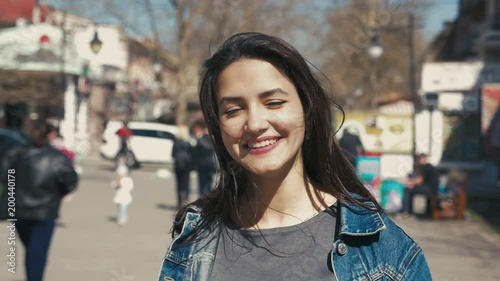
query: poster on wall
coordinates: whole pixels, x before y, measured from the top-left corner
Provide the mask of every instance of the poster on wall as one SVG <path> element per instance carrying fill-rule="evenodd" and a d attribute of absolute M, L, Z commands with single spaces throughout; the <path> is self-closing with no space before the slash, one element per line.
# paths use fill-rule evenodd
<path fill-rule="evenodd" d="M 368 153 L 356 157 L 356 169 L 361 179 L 365 186 L 380 203 L 380 186 L 381 182 L 380 171 L 380 167 L 381 153 Z"/>
<path fill-rule="evenodd" d="M 395 115 L 381 114 L 374 117 L 373 114 L 361 112 L 346 112 L 343 125 L 337 136 L 339 139 L 341 137 L 345 128 L 352 128 L 359 136 L 363 144 L 365 150 L 370 152 L 391 153 L 411 153 L 413 144 L 412 139 L 412 115 L 404 114 Z M 336 120 L 341 120 L 343 116 L 339 115 Z"/>
<path fill-rule="evenodd" d="M 481 130 L 484 141 L 484 154 L 486 159 L 499 163 L 500 163 L 500 83 L 493 84 L 483 84 L 482 89 L 482 103 L 481 126 Z"/>
<path fill-rule="evenodd" d="M 364 185 L 387 212 L 395 213 L 400 211 L 402 207 L 403 196 L 404 192 L 404 185 L 399 181 L 392 179 L 388 179 L 382 180 L 381 173 L 381 153 L 366 153 L 357 157 L 356 162 L 356 167 L 358 174 Z"/>
<path fill-rule="evenodd" d="M 381 143 L 383 148 L 383 152 L 388 153 L 411 153 L 413 144 L 412 138 L 413 134 L 412 128 L 413 124 L 411 115 L 388 115 L 384 116 L 381 116 L 379 124 L 382 130 L 380 137 Z"/>

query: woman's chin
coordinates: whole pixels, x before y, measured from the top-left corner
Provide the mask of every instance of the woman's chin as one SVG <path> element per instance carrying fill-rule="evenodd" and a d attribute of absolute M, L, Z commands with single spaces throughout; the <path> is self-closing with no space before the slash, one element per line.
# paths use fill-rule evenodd
<path fill-rule="evenodd" d="M 260 177 L 263 176 L 269 176 L 275 174 L 277 171 L 277 169 L 273 167 L 249 167 L 245 169 L 252 175 Z"/>

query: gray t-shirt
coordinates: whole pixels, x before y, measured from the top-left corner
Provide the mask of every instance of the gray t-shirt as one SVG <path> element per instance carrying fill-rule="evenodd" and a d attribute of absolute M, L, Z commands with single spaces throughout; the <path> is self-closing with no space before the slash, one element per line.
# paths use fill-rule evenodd
<path fill-rule="evenodd" d="M 334 239 L 336 215 L 335 204 L 313 218 L 294 226 L 260 230 L 244 230 L 233 223 L 229 222 L 223 225 L 212 274 L 210 280 L 219 281 L 281 280 L 293 281 L 298 280 L 335 280 L 334 275 L 329 265 L 329 253 L 331 252 Z"/>

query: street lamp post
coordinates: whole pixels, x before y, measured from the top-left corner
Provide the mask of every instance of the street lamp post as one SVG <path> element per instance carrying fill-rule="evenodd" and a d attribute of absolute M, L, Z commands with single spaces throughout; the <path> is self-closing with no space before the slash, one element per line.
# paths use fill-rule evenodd
<path fill-rule="evenodd" d="M 96 75 L 103 75 L 96 71 L 100 65 L 98 61 L 98 55 L 102 48 L 104 43 L 99 39 L 98 26 L 96 22 L 94 25 L 94 32 L 92 40 L 88 42 L 90 49 L 92 52 L 90 59 L 89 71 L 91 73 L 89 96 L 82 100 L 83 104 L 79 106 L 87 110 L 88 106 L 89 114 L 88 118 L 90 129 L 90 137 L 89 150 L 96 150 L 101 138 L 100 136 L 103 130 L 102 124 L 104 120 L 104 115 L 106 102 L 105 97 L 106 90 L 101 80 L 103 78 Z M 82 124 L 86 124 L 87 120 L 81 122 Z"/>
<path fill-rule="evenodd" d="M 408 19 L 408 37 L 409 59 L 409 91 L 411 99 L 413 104 L 412 123 L 412 154 L 413 168 L 412 172 L 415 173 L 416 171 L 416 163 L 415 159 L 416 151 L 416 112 L 418 107 L 417 92 L 415 80 L 415 73 L 416 75 L 415 66 L 414 36 L 415 22 L 414 14 L 410 13 Z"/>
<path fill-rule="evenodd" d="M 100 51 L 102 47 L 103 42 L 99 39 L 98 28 L 97 30 L 97 25 L 96 23 L 95 28 L 93 38 L 89 43 L 91 49 L 94 54 L 98 54 Z"/>
<path fill-rule="evenodd" d="M 94 54 L 98 54 L 102 47 L 102 41 L 99 39 L 97 29 L 94 33 L 94 35 L 93 39 L 89 42 L 91 50 L 92 50 Z"/>
<path fill-rule="evenodd" d="M 161 80 L 161 74 L 163 67 L 161 61 L 159 57 L 159 51 L 157 50 L 155 50 L 155 54 L 153 62 L 153 68 L 156 78 L 157 81 Z"/>
<path fill-rule="evenodd" d="M 419 109 L 419 105 L 418 96 L 415 78 L 416 74 L 415 52 L 414 45 L 415 18 L 414 14 L 410 12 L 408 15 L 408 22 L 407 26 L 408 30 L 408 36 L 407 41 L 409 52 L 409 91 L 410 97 L 414 107 L 412 115 L 412 157 L 413 161 L 412 172 L 416 172 L 416 162 L 414 161 L 414 157 L 416 154 L 416 114 Z M 381 45 L 379 43 L 378 33 L 371 32 L 370 40 L 370 45 L 367 50 L 368 56 L 373 59 L 377 59 L 382 55 L 384 51 Z M 374 71 L 372 71 L 370 83 L 373 83 L 375 78 L 374 76 Z M 374 108 L 375 100 L 374 102 L 374 95 L 372 101 L 373 102 L 372 107 Z"/>
<path fill-rule="evenodd" d="M 377 59 L 381 57 L 383 55 L 384 51 L 383 47 L 381 46 L 379 42 L 379 38 L 378 34 L 373 34 L 370 40 L 370 45 L 367 50 L 368 56 L 373 59 Z"/>
<path fill-rule="evenodd" d="M 383 55 L 384 51 L 383 47 L 379 44 L 379 38 L 378 33 L 372 32 L 370 40 L 370 44 L 366 50 L 369 57 L 371 59 L 374 61 L 378 59 Z M 371 64 L 370 77 L 370 81 L 369 79 L 370 84 L 371 96 L 371 109 L 375 112 L 377 107 L 376 104 L 376 93 L 377 87 L 375 86 L 377 82 L 376 71 L 376 66 L 373 64 Z"/>
<path fill-rule="evenodd" d="M 159 53 L 160 51 L 160 41 L 159 34 L 155 19 L 154 17 L 153 8 L 151 1 L 152 0 L 147 0 L 146 2 L 146 6 L 150 20 L 151 30 L 153 31 L 154 37 L 154 48 L 153 69 L 156 81 L 159 81 L 161 77 L 162 66 Z"/>

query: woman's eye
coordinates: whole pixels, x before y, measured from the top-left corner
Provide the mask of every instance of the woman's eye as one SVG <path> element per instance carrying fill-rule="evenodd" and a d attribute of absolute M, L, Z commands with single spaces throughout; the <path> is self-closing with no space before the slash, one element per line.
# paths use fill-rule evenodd
<path fill-rule="evenodd" d="M 281 107 L 285 102 L 286 101 L 271 101 L 266 103 L 266 106 L 271 109 L 276 109 Z"/>
<path fill-rule="evenodd" d="M 232 108 L 227 110 L 224 112 L 224 116 L 225 115 L 229 117 L 236 115 L 240 110 L 243 110 L 240 108 Z"/>

